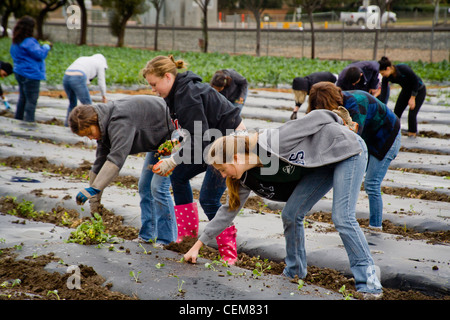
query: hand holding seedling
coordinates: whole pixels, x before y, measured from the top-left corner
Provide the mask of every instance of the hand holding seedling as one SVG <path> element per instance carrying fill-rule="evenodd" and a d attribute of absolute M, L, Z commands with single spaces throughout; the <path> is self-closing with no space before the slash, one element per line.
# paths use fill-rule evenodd
<path fill-rule="evenodd" d="M 155 155 L 155 157 L 166 156 L 171 155 L 173 151 L 175 151 L 177 150 L 180 143 L 180 141 L 176 139 L 172 139 L 174 140 L 167 140 L 162 144 L 159 146 L 158 151 Z"/>

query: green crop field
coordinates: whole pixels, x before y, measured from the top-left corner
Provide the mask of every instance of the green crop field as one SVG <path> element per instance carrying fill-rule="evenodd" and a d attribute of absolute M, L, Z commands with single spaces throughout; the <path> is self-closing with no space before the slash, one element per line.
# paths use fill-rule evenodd
<path fill-rule="evenodd" d="M 305 76 L 313 72 L 328 71 L 338 74 L 350 61 L 346 61 L 273 57 L 258 57 L 247 55 L 234 55 L 215 53 L 208 53 L 169 51 L 153 51 L 138 49 L 95 46 L 80 46 L 71 44 L 55 43 L 46 60 L 47 83 L 51 85 L 61 84 L 65 69 L 78 57 L 101 53 L 106 57 L 109 67 L 106 74 L 108 85 L 123 85 L 146 84 L 140 74 L 140 70 L 145 66 L 146 62 L 158 55 L 167 55 L 172 54 L 177 59 L 183 59 L 188 65 L 188 69 L 201 76 L 208 83 L 215 71 L 224 68 L 234 68 L 248 79 L 252 87 L 263 86 L 270 86 L 275 87 L 281 84 L 291 84 L 294 77 Z M 420 62 L 407 62 L 424 81 L 441 82 L 450 81 L 450 67 L 448 61 L 444 61 L 437 63 Z M 11 39 L 0 39 L 0 60 L 12 62 L 9 52 Z M 9 77 L 2 80 L 4 84 L 16 84 L 14 77 Z"/>

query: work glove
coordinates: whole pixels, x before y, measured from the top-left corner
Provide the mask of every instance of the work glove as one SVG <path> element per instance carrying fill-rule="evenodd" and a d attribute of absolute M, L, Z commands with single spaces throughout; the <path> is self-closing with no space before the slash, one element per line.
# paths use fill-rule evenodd
<path fill-rule="evenodd" d="M 76 203 L 80 205 L 83 205 L 86 201 L 90 199 L 96 195 L 101 192 L 101 190 L 91 187 L 87 188 L 86 188 L 79 192 L 76 197 Z"/>
<path fill-rule="evenodd" d="M 79 192 L 76 198 L 77 204 L 83 204 L 87 201 L 98 195 L 117 177 L 120 170 L 119 167 L 110 161 L 106 161 L 103 165 L 101 169 L 95 178 L 94 182 L 90 182 L 90 187 L 86 188 Z M 90 177 L 92 176 L 90 173 Z"/>
<path fill-rule="evenodd" d="M 340 116 L 343 120 L 345 125 L 352 131 L 356 133 L 358 132 L 359 125 L 358 124 L 358 123 L 353 121 L 347 109 L 341 106 L 339 106 L 338 109 L 335 109 L 331 112 L 333 112 Z"/>
<path fill-rule="evenodd" d="M 102 191 L 89 199 L 90 211 L 92 216 L 95 212 L 96 212 L 100 214 L 99 209 L 99 208 L 101 204 L 101 198 L 103 191 Z M 90 171 L 89 172 L 89 185 L 92 186 L 97 176 L 97 174 L 95 174 L 92 170 Z"/>
<path fill-rule="evenodd" d="M 171 156 L 170 158 L 165 158 L 156 163 L 152 168 L 152 171 L 158 175 L 166 177 L 171 174 L 174 169 L 177 165 Z"/>
<path fill-rule="evenodd" d="M 295 110 L 290 117 L 290 120 L 294 120 L 297 119 L 297 113 Z"/>

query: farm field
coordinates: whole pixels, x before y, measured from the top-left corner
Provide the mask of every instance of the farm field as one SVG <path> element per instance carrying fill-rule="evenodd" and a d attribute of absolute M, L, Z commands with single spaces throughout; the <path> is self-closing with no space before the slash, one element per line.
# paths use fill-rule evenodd
<path fill-rule="evenodd" d="M 91 217 L 88 205 L 78 206 L 75 202 L 76 193 L 87 186 L 88 171 L 95 159 L 95 143 L 72 134 L 63 124 L 68 104 L 61 82 L 64 69 L 79 56 L 103 52 L 108 61 L 107 84 L 109 101 L 133 94 L 151 94 L 139 73 L 140 69 L 155 55 L 171 53 L 122 48 L 75 46 L 55 43 L 47 61 L 47 80 L 42 86 L 34 125 L 15 120 L 13 114 L 18 99 L 17 86 L 13 77 L 3 79 L 2 84 L 13 110 L 0 110 L 0 300 L 109 300 L 211 300 L 215 301 L 244 300 L 325 300 L 363 299 L 355 292 L 346 254 L 341 241 L 331 222 L 331 192 L 318 202 L 305 222 L 309 272 L 305 281 L 288 281 L 280 275 L 284 265 L 285 247 L 280 213 L 284 204 L 267 201 L 253 195 L 236 221 L 239 259 L 235 266 L 226 266 L 217 261 L 217 251 L 214 243 L 209 244 L 197 265 L 186 265 L 180 259 L 191 243 L 174 244 L 161 248 L 134 242 L 141 224 L 137 185 L 144 159 L 142 154 L 129 156 L 116 181 L 104 191 L 102 198 L 104 208 L 102 219 Z M 357 217 L 367 239 L 384 287 L 384 300 L 450 300 L 450 115 L 450 72 L 447 60 L 439 63 L 410 63 L 427 84 L 427 98 L 418 116 L 419 134 L 417 138 L 402 137 L 402 148 L 383 181 L 384 217 L 383 232 L 367 229 L 369 213 L 367 195 L 361 190 L 357 207 Z M 326 70 L 337 73 L 349 62 L 174 52 L 176 58 L 187 60 L 189 69 L 208 80 L 218 66 L 235 68 L 248 77 L 251 87 L 242 115 L 248 128 L 276 128 L 288 120 L 294 105 L 294 98 L 289 88 L 293 77 Z M 8 56 L 9 40 L 0 39 L 0 55 Z M 400 89 L 393 85 L 388 106 L 392 109 Z M 201 175 L 191 180 L 195 197 L 203 179 Z M 102 101 L 94 81 L 91 87 L 94 103 Z M 201 233 L 208 219 L 199 207 Z M 83 227 L 100 237 L 88 242 Z M 402 119 L 403 128 L 407 127 L 406 112 Z M 304 104 L 299 115 L 307 110 Z M 24 177 L 18 181 L 13 177 Z"/>
<path fill-rule="evenodd" d="M 235 221 L 238 229 L 238 249 L 240 259 L 236 266 L 228 267 L 211 262 L 217 255 L 213 243 L 197 265 L 184 266 L 180 261 L 184 247 L 180 245 L 161 248 L 138 244 L 132 241 L 140 224 L 139 198 L 136 187 L 144 157 L 138 155 L 129 157 L 117 181 L 104 191 L 103 204 L 109 213 L 102 216 L 110 234 L 123 239 L 117 243 L 90 244 L 67 243 L 71 233 L 77 230 L 80 217 L 90 217 L 88 206 L 76 206 L 74 199 L 76 192 L 87 185 L 87 172 L 95 157 L 95 147 L 93 143 L 74 135 L 62 125 L 68 100 L 59 97 L 60 92 L 42 92 L 36 114 L 38 124 L 30 125 L 13 119 L 4 111 L 1 117 L 0 176 L 3 180 L 0 189 L 0 211 L 1 265 L 21 260 L 44 267 L 52 274 L 61 274 L 58 287 L 42 289 L 40 293 L 27 292 L 26 279 L 22 279 L 22 286 L 11 287 L 15 276 L 0 279 L 12 284 L 0 290 L 0 296 L 21 299 L 56 299 L 57 295 L 48 292 L 58 290 L 60 299 L 114 299 L 235 300 L 274 299 L 287 300 L 360 298 L 352 287 L 347 258 L 339 238 L 329 221 L 332 194 L 327 195 L 315 206 L 307 220 L 307 245 L 310 274 L 303 288 L 279 276 L 283 266 L 284 242 L 280 212 L 284 204 L 265 201 L 256 197 L 247 203 L 245 210 Z M 447 280 L 450 276 L 449 231 L 450 174 L 448 168 L 450 161 L 450 108 L 446 105 L 449 88 L 442 87 L 429 90 L 429 98 L 419 115 L 420 136 L 414 139 L 403 136 L 402 149 L 384 181 L 385 227 L 383 233 L 367 229 L 368 203 L 364 190 L 360 193 L 357 214 L 380 272 L 386 300 L 448 299 L 450 290 Z M 287 90 L 272 90 L 252 89 L 242 113 L 248 128 L 276 127 L 289 118 L 294 98 Z M 70 274 L 65 271 L 72 265 L 83 266 L 82 283 L 106 283 L 106 292 L 91 293 L 86 289 L 76 291 L 64 289 Z M 37 212 L 62 212 L 62 223 L 26 219 L 6 213 L 21 203 Z M 112 100 L 131 94 L 132 90 L 115 91 L 108 94 L 108 99 Z M 11 176 L 23 176 L 40 182 L 11 182 Z M 269 268 L 256 277 L 252 271 L 257 269 L 255 260 Z M 192 187 L 198 190 L 203 175 L 192 179 Z M 18 94 L 10 93 L 8 97 L 14 108 Z M 206 216 L 201 212 L 200 233 L 206 223 Z M 100 97 L 94 94 L 94 100 L 100 101 Z"/>

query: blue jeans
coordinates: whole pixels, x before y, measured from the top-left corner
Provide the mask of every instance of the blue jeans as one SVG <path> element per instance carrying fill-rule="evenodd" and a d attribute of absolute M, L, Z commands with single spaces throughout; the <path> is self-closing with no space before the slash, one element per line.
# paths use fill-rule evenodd
<path fill-rule="evenodd" d="M 282 212 L 282 218 L 286 243 L 286 266 L 283 272 L 286 276 L 292 278 L 296 275 L 303 279 L 307 273 L 307 267 L 305 245 L 305 239 L 303 221 L 306 214 L 329 190 L 333 189 L 332 219 L 346 250 L 349 260 L 351 270 L 354 276 L 357 291 L 376 293 L 381 292 L 381 286 L 377 277 L 373 274 L 374 264 L 366 239 L 355 217 L 356 205 L 367 163 L 367 148 L 363 140 L 358 135 L 358 139 L 364 151 L 360 154 L 351 157 L 335 164 L 316 168 L 303 177 L 288 200 Z"/>
<path fill-rule="evenodd" d="M 188 204 L 193 202 L 193 194 L 189 180 L 201 173 L 206 171 L 200 192 L 199 201 L 202 208 L 209 220 L 213 219 L 221 204 L 220 200 L 226 188 L 225 179 L 211 166 L 204 164 L 186 164 L 182 163 L 175 168 L 171 176 L 171 180 L 174 198 L 176 205 Z"/>
<path fill-rule="evenodd" d="M 370 217 L 369 225 L 372 227 L 382 227 L 383 202 L 381 192 L 381 184 L 388 170 L 390 163 L 394 160 L 398 153 L 401 145 L 401 133 L 400 130 L 394 142 L 384 158 L 380 160 L 370 154 L 364 182 L 364 187 L 369 199 Z"/>
<path fill-rule="evenodd" d="M 35 122 L 35 112 L 40 90 L 40 80 L 36 80 L 27 78 L 15 73 L 15 77 L 18 83 L 19 87 L 19 98 L 16 109 L 15 118 L 19 120 L 24 120 L 28 122 Z"/>
<path fill-rule="evenodd" d="M 83 104 L 87 105 L 91 105 L 92 103 L 91 97 L 87 85 L 87 79 L 86 75 L 81 76 L 69 75 L 64 75 L 63 80 L 63 86 L 69 100 L 69 105 L 65 122 L 65 126 L 68 126 L 68 118 L 70 113 L 77 104 L 77 99 Z M 79 71 L 77 70 L 71 70 L 74 71 Z"/>
<path fill-rule="evenodd" d="M 170 192 L 170 179 L 167 177 L 163 177 L 153 173 L 151 169 L 148 169 L 148 164 L 157 164 L 158 158 L 154 157 L 155 152 L 148 152 L 145 159 L 138 186 L 139 190 L 141 213 L 141 228 L 139 234 L 140 238 L 146 241 L 155 241 L 158 243 L 167 244 L 177 240 L 177 228 L 173 202 Z"/>

